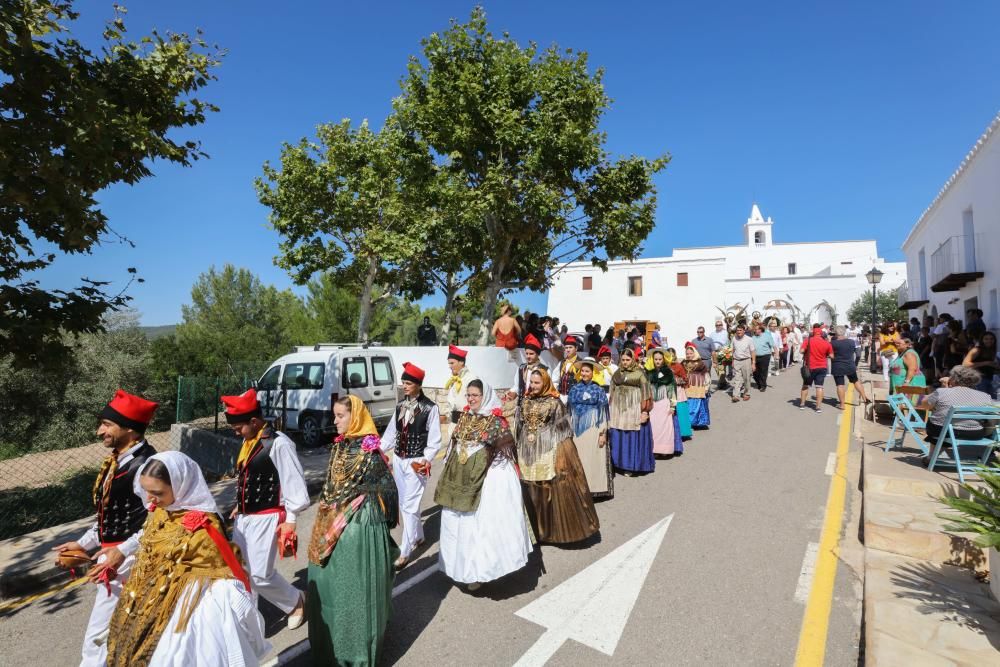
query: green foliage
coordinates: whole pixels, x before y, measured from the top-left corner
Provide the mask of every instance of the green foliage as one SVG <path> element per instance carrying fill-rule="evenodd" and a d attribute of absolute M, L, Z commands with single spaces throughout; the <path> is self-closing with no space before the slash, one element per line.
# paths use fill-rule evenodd
<path fill-rule="evenodd" d="M 430 291 L 414 265 L 420 263 L 426 243 L 426 186 L 433 171 L 428 152 L 390 120 L 382 130 L 375 133 L 365 120 L 356 130 L 347 120 L 317 127 L 318 144 L 303 139 L 296 145 L 284 144 L 280 170 L 264 163 L 264 177 L 255 180 L 259 200 L 271 210 L 269 220 L 283 238 L 276 262 L 302 285 L 318 272 L 329 272 L 339 284 L 358 284 L 360 295 L 357 334 L 358 340 L 369 340 L 374 306 L 401 291 L 416 299 Z"/>
<path fill-rule="evenodd" d="M 656 193 L 651 179 L 670 161 L 667 156 L 651 159 L 633 156 L 613 161 L 604 148 L 606 135 L 598 129 L 600 118 L 610 103 L 603 86 L 603 70 L 589 71 L 586 53 L 552 47 L 541 51 L 533 42 L 523 48 L 505 33 L 498 40 L 487 30 L 485 12 L 476 8 L 467 24 L 453 23 L 446 32 L 432 34 L 422 41 L 423 59 L 411 58 L 401 94 L 393 103 L 400 125 L 430 146 L 453 185 L 452 194 L 460 205 L 463 237 L 476 242 L 483 268 L 471 285 L 474 294 L 483 296 L 478 343 L 486 343 L 496 300 L 502 290 L 543 289 L 550 284 L 550 271 L 558 263 L 585 259 L 603 267 L 608 259 L 635 259 L 654 224 Z"/>
<path fill-rule="evenodd" d="M 0 362 L 0 448 L 9 458 L 30 451 L 62 449 L 96 442 L 96 416 L 118 388 L 159 400 L 149 391 L 152 386 L 150 344 L 138 327 L 135 313 L 127 311 L 109 315 L 104 322 L 104 331 L 79 336 L 76 340 L 67 342 L 70 352 L 57 369 L 46 369 L 44 376 L 38 371 L 15 367 L 13 357 L 7 354 Z"/>
<path fill-rule="evenodd" d="M 226 375 L 234 372 L 235 365 L 246 363 L 264 366 L 278 355 L 289 352 L 293 345 L 319 342 L 317 334 L 305 312 L 305 306 L 301 299 L 289 291 L 280 291 L 264 284 L 250 271 L 227 264 L 219 271 L 213 267 L 199 276 L 191 290 L 191 304 L 182 307 L 183 322 L 177 326 L 174 339 L 177 346 L 191 355 L 178 370 L 184 375 Z"/>
<path fill-rule="evenodd" d="M 29 533 L 47 527 L 61 524 L 91 515 L 94 511 L 91 492 L 98 469 L 94 467 L 83 467 L 68 474 L 60 482 L 42 487 L 17 487 L 0 494 L 0 540 Z"/>
<path fill-rule="evenodd" d="M 204 155 L 195 141 L 173 139 L 174 129 L 199 125 L 215 107 L 194 95 L 211 81 L 219 56 L 211 53 L 199 36 L 155 32 L 137 41 L 127 40 L 122 8 L 105 29 L 100 49 L 94 52 L 69 35 L 76 14 L 71 1 L 37 0 L 18 2 L 0 2 L 0 98 L 0 194 L 0 346 L 15 367 L 57 365 L 68 356 L 72 341 L 64 334 L 99 331 L 104 314 L 124 306 L 129 296 L 106 292 L 108 283 L 83 278 L 81 286 L 70 290 L 44 288 L 34 275 L 54 263 L 59 253 L 86 253 L 109 234 L 116 236 L 97 202 L 96 193 L 118 183 L 133 184 L 151 175 L 149 162 L 159 159 L 186 165 Z"/>
<path fill-rule="evenodd" d="M 898 309 L 896 289 L 891 290 L 879 290 L 875 301 L 877 318 L 876 324 L 881 324 L 888 321 L 896 321 L 901 318 L 905 319 L 906 313 Z M 866 290 L 852 303 L 847 312 L 847 322 L 870 322 L 872 317 L 872 295 L 871 290 Z"/>
<path fill-rule="evenodd" d="M 950 531 L 976 534 L 973 542 L 984 548 L 1000 548 L 1000 467 L 994 466 L 991 471 L 983 471 L 979 475 L 985 485 L 984 490 L 969 484 L 963 484 L 962 488 L 969 494 L 970 498 L 950 497 L 942 497 L 940 501 L 961 515 L 957 520 L 954 514 L 940 514 L 940 518 L 952 521 L 945 528 Z"/>

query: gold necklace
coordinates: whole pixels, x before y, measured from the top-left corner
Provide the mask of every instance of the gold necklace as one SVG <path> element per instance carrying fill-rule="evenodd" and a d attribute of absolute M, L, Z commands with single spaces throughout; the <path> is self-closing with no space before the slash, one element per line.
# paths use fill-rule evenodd
<path fill-rule="evenodd" d="M 339 485 L 348 480 L 354 477 L 364 462 L 365 452 L 361 449 L 353 456 L 348 456 L 348 448 L 338 445 L 331 462 L 331 475 L 335 483 Z"/>
<path fill-rule="evenodd" d="M 456 426 L 454 437 L 457 441 L 459 445 L 459 463 L 463 465 L 469 460 L 468 447 L 470 441 L 480 442 L 480 438 L 474 436 L 488 429 L 493 415 L 474 415 L 466 414 L 461 418 Z"/>
<path fill-rule="evenodd" d="M 541 426 L 547 421 L 549 410 L 544 406 L 538 408 L 538 401 L 531 400 L 526 403 L 523 413 L 523 421 L 526 428 L 527 434 L 526 438 L 528 443 L 534 443 L 536 439 L 536 433 Z"/>

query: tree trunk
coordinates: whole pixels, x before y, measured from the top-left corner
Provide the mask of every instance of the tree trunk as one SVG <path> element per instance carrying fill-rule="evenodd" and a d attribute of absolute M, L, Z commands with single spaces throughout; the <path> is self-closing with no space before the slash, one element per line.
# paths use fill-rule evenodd
<path fill-rule="evenodd" d="M 455 299 L 458 290 L 456 276 L 452 273 L 448 273 L 446 281 L 446 286 L 444 290 L 446 299 L 444 309 L 444 315 L 442 325 L 442 330 L 439 336 L 439 345 L 447 345 L 451 339 L 450 333 Z"/>
<path fill-rule="evenodd" d="M 362 343 L 368 343 L 372 316 L 374 308 L 373 297 L 374 287 L 378 269 L 378 259 L 373 257 L 369 259 L 369 265 L 366 274 L 362 292 L 360 297 L 358 329 L 358 341 Z"/>
<path fill-rule="evenodd" d="M 502 275 L 500 269 L 503 267 L 496 267 L 490 280 L 485 287 L 483 309 L 480 321 L 477 345 L 484 346 L 488 344 L 490 335 L 492 328 L 495 311 L 495 307 L 502 284 Z"/>

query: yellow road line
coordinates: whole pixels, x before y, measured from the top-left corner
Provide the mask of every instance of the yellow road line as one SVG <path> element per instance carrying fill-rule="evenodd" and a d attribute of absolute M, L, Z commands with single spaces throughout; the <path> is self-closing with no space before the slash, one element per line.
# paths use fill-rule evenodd
<path fill-rule="evenodd" d="M 8 602 L 0 605 L 0 614 L 22 607 L 38 600 L 60 592 L 65 591 L 89 581 L 86 576 L 80 576 L 65 583 L 36 594 L 31 595 Z"/>
<path fill-rule="evenodd" d="M 853 385 L 849 385 L 845 399 L 846 406 L 840 425 L 836 455 L 837 459 L 835 472 L 831 479 L 815 573 L 803 618 L 795 662 L 796 667 L 818 667 L 823 665 L 838 561 L 837 550 L 842 528 L 847 486 L 847 463 L 852 425 L 853 407 L 851 403 L 853 396 Z"/>

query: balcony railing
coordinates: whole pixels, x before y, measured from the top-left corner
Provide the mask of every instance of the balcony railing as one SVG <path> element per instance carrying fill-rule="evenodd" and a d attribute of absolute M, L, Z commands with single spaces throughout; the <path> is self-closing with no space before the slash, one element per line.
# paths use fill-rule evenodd
<path fill-rule="evenodd" d="M 904 281 L 897 291 L 897 305 L 900 310 L 908 310 L 917 308 L 928 303 L 928 299 L 924 296 L 919 282 Z"/>
<path fill-rule="evenodd" d="M 935 292 L 956 291 L 968 283 L 983 277 L 984 273 L 977 268 L 981 266 L 982 233 L 972 235 L 958 235 L 950 237 L 935 250 L 931 257 L 931 290 Z"/>

